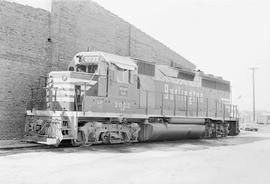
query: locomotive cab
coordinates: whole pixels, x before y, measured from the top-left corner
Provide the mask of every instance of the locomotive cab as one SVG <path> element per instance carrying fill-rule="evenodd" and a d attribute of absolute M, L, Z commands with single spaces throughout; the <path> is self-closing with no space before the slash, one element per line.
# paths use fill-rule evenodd
<path fill-rule="evenodd" d="M 136 104 L 137 76 L 137 65 L 132 59 L 102 52 L 81 52 L 76 55 L 70 63 L 67 71 L 56 71 L 49 73 L 48 88 L 51 94 L 47 99 L 48 105 L 47 107 L 53 107 L 53 110 L 76 111 L 94 111 L 104 109 L 114 112 L 123 110 L 123 105 L 125 109 L 130 108 L 132 104 Z"/>

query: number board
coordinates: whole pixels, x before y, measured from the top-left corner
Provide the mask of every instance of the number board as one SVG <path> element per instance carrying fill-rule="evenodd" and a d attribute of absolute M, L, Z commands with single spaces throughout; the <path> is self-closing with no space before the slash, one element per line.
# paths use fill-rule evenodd
<path fill-rule="evenodd" d="M 84 62 L 89 63 L 97 63 L 99 60 L 99 56 L 85 56 L 84 58 Z"/>

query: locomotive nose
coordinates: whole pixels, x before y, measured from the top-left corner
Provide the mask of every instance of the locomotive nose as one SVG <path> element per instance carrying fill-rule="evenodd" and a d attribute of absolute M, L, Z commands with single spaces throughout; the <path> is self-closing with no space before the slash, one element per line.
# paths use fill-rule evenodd
<path fill-rule="evenodd" d="M 91 76 L 87 73 L 70 71 L 63 72 L 51 72 L 48 79 L 47 86 L 46 98 L 47 108 L 52 110 L 67 111 L 82 111 L 82 104 L 85 94 L 96 96 L 96 91 L 95 89 L 97 85 L 97 78 Z"/>

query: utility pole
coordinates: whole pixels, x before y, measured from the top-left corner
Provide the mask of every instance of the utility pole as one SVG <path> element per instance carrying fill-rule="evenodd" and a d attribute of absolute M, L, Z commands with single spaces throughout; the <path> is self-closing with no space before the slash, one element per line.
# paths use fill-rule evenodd
<path fill-rule="evenodd" d="M 253 87 L 253 122 L 255 122 L 255 70 L 259 68 L 254 67 L 250 67 L 252 68 L 248 68 L 252 71 L 252 75 Z"/>

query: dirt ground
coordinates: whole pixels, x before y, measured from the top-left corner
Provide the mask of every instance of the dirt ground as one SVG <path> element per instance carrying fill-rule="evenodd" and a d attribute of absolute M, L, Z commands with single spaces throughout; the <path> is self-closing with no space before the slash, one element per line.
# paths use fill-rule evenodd
<path fill-rule="evenodd" d="M 27 148 L 0 150 L 0 183 L 23 183 L 28 184 L 35 183 L 91 183 L 95 184 L 112 183 L 110 184 L 158 183 L 162 184 L 167 183 L 177 184 L 181 183 L 188 184 L 198 183 L 202 184 L 207 183 L 215 183 L 224 184 L 233 183 L 237 184 L 246 183 L 266 184 L 270 183 L 270 127 L 264 127 L 258 132 L 243 132 L 238 136 L 212 140 L 188 140 L 169 142 L 141 143 L 129 145 L 98 145 L 90 147 L 82 147 L 76 148 L 68 147 L 56 148 L 44 146 Z"/>

